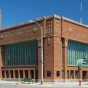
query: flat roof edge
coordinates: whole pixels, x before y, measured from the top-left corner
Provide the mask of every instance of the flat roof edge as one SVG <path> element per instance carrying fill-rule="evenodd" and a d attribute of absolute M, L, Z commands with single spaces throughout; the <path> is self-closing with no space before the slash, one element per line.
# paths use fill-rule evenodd
<path fill-rule="evenodd" d="M 2 28 L 0 31 L 3 31 L 8 29 L 17 27 L 28 24 L 33 23 L 35 21 L 40 21 L 44 19 L 48 19 L 53 18 L 62 19 L 73 23 L 84 27 L 88 28 L 88 25 L 83 24 L 79 22 L 73 20 L 65 17 L 63 16 L 59 16 L 55 14 L 54 14 L 50 16 L 45 16 L 38 18 L 37 18 L 33 20 L 28 20 L 30 21 L 20 23 L 15 25 L 9 26 L 5 28 Z"/>
<path fill-rule="evenodd" d="M 76 24 L 81 26 L 86 27 L 88 28 L 88 25 L 83 24 L 79 22 L 73 20 L 65 17 L 63 16 L 62 15 L 62 19 L 68 21 Z"/>
<path fill-rule="evenodd" d="M 30 21 L 20 23 L 15 25 L 9 26 L 5 28 L 2 28 L 0 31 L 2 31 L 12 28 L 20 26 L 31 23 L 33 23 L 33 21 L 40 21 L 44 19 L 49 19 L 54 17 L 60 19 L 61 19 L 61 17 L 57 15 L 54 14 L 50 16 L 46 16 L 34 19 L 35 20 L 28 20 Z"/>

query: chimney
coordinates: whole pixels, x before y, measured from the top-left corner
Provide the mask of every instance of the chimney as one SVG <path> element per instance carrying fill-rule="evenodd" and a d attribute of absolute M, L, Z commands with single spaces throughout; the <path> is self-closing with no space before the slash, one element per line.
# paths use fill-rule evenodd
<path fill-rule="evenodd" d="M 0 31 L 2 27 L 2 13 L 0 9 Z"/>

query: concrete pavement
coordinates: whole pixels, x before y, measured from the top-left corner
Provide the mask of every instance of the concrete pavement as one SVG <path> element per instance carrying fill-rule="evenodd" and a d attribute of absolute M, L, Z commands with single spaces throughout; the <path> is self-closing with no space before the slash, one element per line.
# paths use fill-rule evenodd
<path fill-rule="evenodd" d="M 0 80 L 0 84 L 7 85 L 11 85 L 24 86 L 31 86 L 42 87 L 40 86 L 49 87 L 55 87 L 53 88 L 58 87 L 68 87 L 66 88 L 71 87 L 80 87 L 79 84 L 79 82 L 44 82 L 42 86 L 41 83 L 42 82 L 40 82 L 35 83 L 34 81 L 32 85 L 32 83 L 28 84 L 21 84 L 21 82 L 15 81 L 4 81 Z M 82 82 L 81 85 L 81 87 L 86 88 L 88 88 L 88 82 Z"/>

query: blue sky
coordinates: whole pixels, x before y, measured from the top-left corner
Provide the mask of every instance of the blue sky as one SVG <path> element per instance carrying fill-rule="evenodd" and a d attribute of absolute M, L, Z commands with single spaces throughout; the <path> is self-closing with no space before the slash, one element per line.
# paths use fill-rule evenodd
<path fill-rule="evenodd" d="M 0 0 L 0 8 L 2 11 L 2 28 L 3 28 L 14 25 L 20 23 L 25 22 L 29 20 L 34 20 L 32 19 L 39 18 L 44 16 L 48 16 L 54 14 L 61 16 L 63 16 L 74 20 L 79 22 L 80 20 L 80 0 Z M 82 0 L 82 23 L 84 24 L 88 24 L 88 0 Z"/>

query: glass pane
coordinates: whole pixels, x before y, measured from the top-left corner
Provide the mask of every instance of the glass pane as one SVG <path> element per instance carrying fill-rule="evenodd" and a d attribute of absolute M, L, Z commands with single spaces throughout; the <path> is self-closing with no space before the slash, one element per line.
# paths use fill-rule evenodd
<path fill-rule="evenodd" d="M 2 52 L 3 58 L 3 64 L 4 66 L 13 65 L 36 65 L 38 63 L 37 60 L 38 62 L 37 58 L 38 60 L 37 54 L 38 56 L 37 44 L 37 40 L 32 40 L 30 41 L 29 41 L 18 43 L 6 45 L 3 45 L 3 54 Z"/>
<path fill-rule="evenodd" d="M 85 44 L 83 43 L 70 40 L 68 42 L 68 65 L 77 65 L 78 58 L 79 59 L 83 59 L 84 56 L 88 61 L 88 44 Z M 88 64 L 86 65 L 87 67 L 88 65 Z"/>

